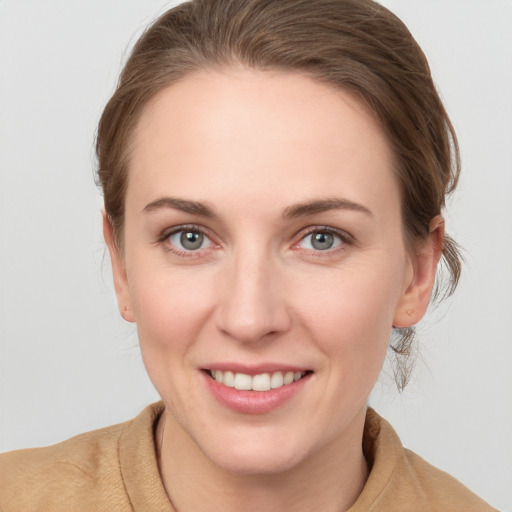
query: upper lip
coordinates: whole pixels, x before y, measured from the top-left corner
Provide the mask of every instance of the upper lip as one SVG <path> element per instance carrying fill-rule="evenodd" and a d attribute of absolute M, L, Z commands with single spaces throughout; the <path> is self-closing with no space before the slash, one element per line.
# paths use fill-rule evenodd
<path fill-rule="evenodd" d="M 243 364 L 239 363 L 220 362 L 208 364 L 201 368 L 204 370 L 213 370 L 230 371 L 234 373 L 241 373 L 253 376 L 254 375 L 266 373 L 271 373 L 279 371 L 284 372 L 292 371 L 295 372 L 302 372 L 311 371 L 311 368 L 303 366 L 278 363 Z"/>

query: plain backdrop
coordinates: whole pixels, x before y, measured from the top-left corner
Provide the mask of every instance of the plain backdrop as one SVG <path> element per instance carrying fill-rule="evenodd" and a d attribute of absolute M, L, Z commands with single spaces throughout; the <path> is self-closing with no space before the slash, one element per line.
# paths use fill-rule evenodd
<path fill-rule="evenodd" d="M 121 321 L 115 302 L 108 259 L 100 232 L 101 197 L 95 187 L 93 142 L 96 124 L 131 45 L 144 26 L 171 4 L 162 0 L 0 0 L 0 451 L 55 443 L 78 433 L 132 418 L 147 404 L 158 399 L 141 362 L 134 326 Z M 369 402 L 396 427 L 404 444 L 440 468 L 448 471 L 500 510 L 512 510 L 512 2 L 508 0 L 388 0 L 383 2 L 404 20 L 428 56 L 434 76 L 460 138 L 463 172 L 459 188 L 446 213 L 449 232 L 464 246 L 467 262 L 457 294 L 420 324 L 420 353 L 411 385 L 400 396 L 386 368 Z"/>

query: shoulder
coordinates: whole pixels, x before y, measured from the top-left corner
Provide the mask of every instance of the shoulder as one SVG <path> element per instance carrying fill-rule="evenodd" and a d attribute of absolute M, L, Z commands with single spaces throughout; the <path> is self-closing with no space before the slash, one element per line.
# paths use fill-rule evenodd
<path fill-rule="evenodd" d="M 418 482 L 426 498 L 431 506 L 432 510 L 445 510 L 467 512 L 490 512 L 495 510 L 454 477 L 430 464 L 417 454 L 407 449 L 404 449 L 404 456 L 411 474 Z"/>
<path fill-rule="evenodd" d="M 7 468 L 11 470 L 10 475 L 14 472 L 21 471 L 20 464 L 25 464 L 24 471 L 38 470 L 54 464 L 69 464 L 82 468 L 84 472 L 88 472 L 92 467 L 97 466 L 98 462 L 97 458 L 92 456 L 92 452 L 99 453 L 103 456 L 107 456 L 112 453 L 120 434 L 120 433 L 128 422 L 81 434 L 54 445 L 40 448 L 22 449 L 0 454 L 0 459 L 2 463 L 2 469 Z M 2 481 L 7 475 L 2 470 Z"/>
<path fill-rule="evenodd" d="M 49 447 L 13 451 L 0 455 L 0 508 L 3 512 L 40 510 L 44 511 L 77 510 L 94 510 L 97 503 L 112 503 L 110 510 L 128 510 L 132 508 L 115 491 L 123 486 L 118 453 L 118 444 L 120 436 L 130 422 L 121 424 L 82 434 L 60 443 Z"/>
<path fill-rule="evenodd" d="M 27 510 L 63 510 L 67 507 L 72 507 L 75 502 L 93 505 L 90 501 L 93 492 L 97 494 L 104 486 L 104 482 L 109 482 L 115 486 L 121 481 L 117 452 L 117 442 L 125 424 L 123 424 L 79 435 L 61 443 L 48 447 L 14 451 L 0 455 L 0 502 L 2 510 L 8 511 Z"/>
<path fill-rule="evenodd" d="M 495 510 L 453 477 L 431 465 L 419 456 L 404 447 L 391 425 L 370 408 L 367 413 L 363 443 L 364 452 L 371 467 L 369 478 L 357 503 L 361 508 L 354 507 L 354 511 L 365 510 L 391 511 L 396 512 L 414 510 L 418 512 L 435 512 L 439 511 L 462 512 L 491 512 Z"/>

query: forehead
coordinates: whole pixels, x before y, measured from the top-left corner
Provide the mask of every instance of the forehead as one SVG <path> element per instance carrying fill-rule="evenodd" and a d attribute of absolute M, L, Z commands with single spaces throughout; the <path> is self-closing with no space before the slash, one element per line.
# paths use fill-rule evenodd
<path fill-rule="evenodd" d="M 282 193 L 281 197 L 293 197 L 294 201 L 308 200 L 304 195 L 325 195 L 334 187 L 341 187 L 356 200 L 363 200 L 363 188 L 371 195 L 388 188 L 393 195 L 397 193 L 392 170 L 392 155 L 386 138 L 379 124 L 362 103 L 349 93 L 329 87 L 301 74 L 240 69 L 196 73 L 159 92 L 146 107 L 135 132 L 130 163 L 127 202 L 135 191 L 147 201 L 164 194 L 176 195 L 176 189 L 183 195 L 202 200 L 207 198 L 198 196 L 218 193 L 218 200 L 231 192 L 247 196 L 248 201 L 254 200 L 258 193 L 265 196 L 277 187 Z"/>

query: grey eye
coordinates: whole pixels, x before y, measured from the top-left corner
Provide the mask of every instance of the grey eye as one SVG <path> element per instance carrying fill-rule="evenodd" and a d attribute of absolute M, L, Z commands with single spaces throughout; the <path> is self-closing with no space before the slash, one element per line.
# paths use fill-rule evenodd
<path fill-rule="evenodd" d="M 195 251 L 199 249 L 203 249 L 211 245 L 209 238 L 205 236 L 202 232 L 193 230 L 182 230 L 176 232 L 169 236 L 169 243 L 180 250 L 191 251 Z"/>
<path fill-rule="evenodd" d="M 325 250 L 329 249 L 333 246 L 334 242 L 334 236 L 330 233 L 312 233 L 311 243 L 312 247 L 318 250 Z"/>
<path fill-rule="evenodd" d="M 202 233 L 194 232 L 182 232 L 180 238 L 180 242 L 185 249 L 191 250 L 195 250 L 200 248 L 203 242 L 204 236 Z"/>
<path fill-rule="evenodd" d="M 325 251 L 336 247 L 341 245 L 342 241 L 341 237 L 333 233 L 326 231 L 316 231 L 309 234 L 302 239 L 299 245 L 302 248 L 309 249 L 313 249 L 319 251 Z"/>

